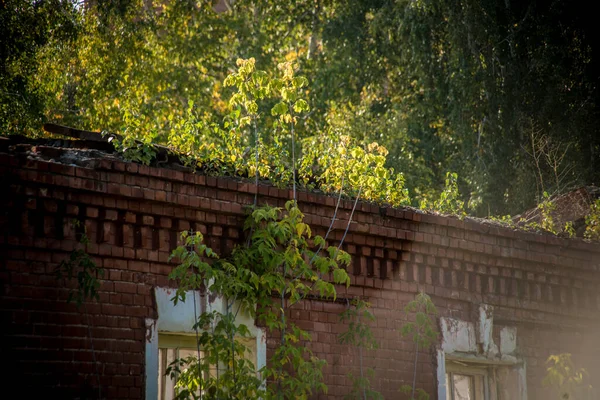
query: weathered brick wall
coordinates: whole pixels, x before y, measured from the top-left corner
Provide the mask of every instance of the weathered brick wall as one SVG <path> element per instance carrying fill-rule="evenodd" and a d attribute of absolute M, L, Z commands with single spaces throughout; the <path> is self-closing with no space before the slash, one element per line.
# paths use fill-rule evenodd
<path fill-rule="evenodd" d="M 240 238 L 245 205 L 253 203 L 255 187 L 252 183 L 192 174 L 165 168 L 153 168 L 106 158 L 88 160 L 85 167 L 65 164 L 66 149 L 20 146 L 0 155 L 2 213 L 0 219 L 0 269 L 3 360 L 12 360 L 7 380 L 31 391 L 64 398 L 94 398 L 97 394 L 95 356 L 98 363 L 103 398 L 144 398 L 144 318 L 156 318 L 152 287 L 173 285 L 166 278 L 172 267 L 167 260 L 181 230 L 194 229 L 205 233 L 207 243 L 218 253 L 227 253 Z M 383 208 L 360 202 L 343 247 L 354 257 L 350 270 L 352 287 L 337 289 L 341 298 L 363 297 L 371 301 L 376 318 L 372 329 L 381 347 L 365 354 L 365 366 L 376 369 L 373 386 L 388 398 L 399 398 L 398 387 L 413 378 L 414 344 L 401 339 L 399 332 L 406 318 L 402 309 L 420 289 L 431 295 L 441 315 L 472 321 L 480 303 L 494 305 L 496 330 L 505 325 L 518 326 L 518 350 L 526 358 L 529 399 L 548 398 L 540 384 L 545 372 L 544 362 L 549 354 L 567 351 L 597 379 L 600 375 L 599 309 L 600 247 L 596 244 L 516 231 L 475 221 L 422 214 L 412 210 Z M 346 373 L 358 371 L 357 351 L 339 344 L 336 336 L 347 328 L 338 321 L 345 304 L 311 300 L 295 306 L 290 317 L 314 335 L 310 347 L 328 362 L 325 372 L 330 398 L 341 398 L 352 385 Z M 83 231 L 71 223 L 74 219 L 83 223 L 90 240 L 88 252 L 106 272 L 100 290 L 100 300 L 79 308 L 66 302 L 68 289 L 52 275 L 56 266 L 78 247 L 77 233 Z M 324 234 L 332 219 L 336 198 L 299 191 L 299 204 L 315 233 Z M 420 354 L 417 384 L 436 397 L 434 351 Z M 283 205 L 290 196 L 290 191 L 259 185 L 259 204 Z M 330 242 L 341 240 L 353 203 L 343 200 Z M 88 335 L 94 337 L 92 352 Z"/>

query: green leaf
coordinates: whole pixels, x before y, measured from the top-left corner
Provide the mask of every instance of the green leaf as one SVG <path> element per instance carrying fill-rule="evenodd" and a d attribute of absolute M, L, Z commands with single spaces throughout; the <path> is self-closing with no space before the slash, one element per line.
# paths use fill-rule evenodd
<path fill-rule="evenodd" d="M 281 103 L 278 103 L 271 109 L 271 113 L 273 116 L 282 115 L 286 114 L 288 111 L 287 105 L 283 102 L 279 102 Z"/>
<path fill-rule="evenodd" d="M 325 245 L 326 244 L 324 238 L 319 235 L 315 235 L 313 239 L 313 241 L 315 245 L 320 247 L 324 247 Z"/>
<path fill-rule="evenodd" d="M 294 104 L 293 108 L 296 113 L 299 113 L 304 111 L 308 112 L 309 111 L 309 107 L 307 102 L 305 100 L 301 99 L 298 99 Z"/>

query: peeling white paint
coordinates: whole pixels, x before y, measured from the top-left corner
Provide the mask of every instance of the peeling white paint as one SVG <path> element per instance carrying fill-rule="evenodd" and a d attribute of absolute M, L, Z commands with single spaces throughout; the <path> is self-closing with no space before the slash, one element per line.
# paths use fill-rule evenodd
<path fill-rule="evenodd" d="M 527 400 L 528 396 L 527 388 L 526 371 L 526 364 L 525 360 L 523 360 L 518 372 L 519 374 L 519 389 L 520 399 L 523 400 Z"/>
<path fill-rule="evenodd" d="M 446 362 L 445 358 L 445 354 L 443 350 L 438 350 L 437 355 L 437 374 L 438 390 L 438 394 L 437 398 L 443 400 L 447 398 L 446 373 L 445 362 Z"/>
<path fill-rule="evenodd" d="M 159 317 L 157 323 L 159 332 L 169 332 L 190 333 L 194 332 L 192 328 L 195 323 L 195 315 L 198 316 L 202 313 L 200 297 L 197 292 L 195 296 L 192 291 L 186 292 L 186 302 L 179 302 L 176 306 L 171 300 L 175 294 L 175 289 L 167 288 L 155 288 L 155 295 L 158 313 Z M 196 313 L 194 311 L 194 296 L 195 300 Z"/>
<path fill-rule="evenodd" d="M 502 355 L 511 355 L 515 352 L 516 348 L 517 328 L 515 327 L 503 327 L 500 332 L 500 351 Z"/>
<path fill-rule="evenodd" d="M 146 330 L 145 351 L 145 399 L 158 399 L 158 373 L 159 369 L 158 358 L 158 327 L 155 319 L 146 318 L 145 321 Z"/>
<path fill-rule="evenodd" d="M 527 400 L 527 393 L 525 363 L 517 357 L 517 327 L 503 327 L 500 332 L 500 344 L 495 344 L 493 336 L 493 307 L 482 303 L 479 308 L 476 323 L 445 317 L 440 318 L 442 338 L 441 348 L 437 354 L 437 365 L 438 399 L 446 399 L 446 361 L 450 359 L 464 362 L 467 367 L 471 365 L 486 366 L 488 371 L 489 400 Z"/>
<path fill-rule="evenodd" d="M 260 328 L 256 328 L 256 347 L 257 351 L 256 368 L 256 372 L 266 366 L 267 362 L 266 355 L 267 355 L 266 340 L 266 332 Z M 263 389 L 264 387 L 264 381 L 263 383 Z M 262 375 L 261 378 L 262 380 Z"/>
<path fill-rule="evenodd" d="M 493 307 L 489 305 L 485 304 L 481 304 L 479 308 L 478 333 L 478 342 L 482 347 L 482 353 L 488 354 L 493 348 Z"/>
<path fill-rule="evenodd" d="M 446 353 L 462 352 L 467 353 L 475 353 L 477 350 L 475 335 L 475 328 L 473 323 L 451 318 L 441 317 L 442 343 L 442 350 Z"/>

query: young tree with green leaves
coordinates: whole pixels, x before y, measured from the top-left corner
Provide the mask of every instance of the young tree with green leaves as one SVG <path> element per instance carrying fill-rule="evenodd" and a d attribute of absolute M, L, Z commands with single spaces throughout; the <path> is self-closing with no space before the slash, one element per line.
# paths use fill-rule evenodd
<path fill-rule="evenodd" d="M 348 329 L 338 336 L 340 343 L 349 345 L 358 349 L 359 371 L 359 375 L 355 376 L 351 373 L 348 375 L 353 384 L 352 391 L 344 398 L 351 399 L 383 399 L 382 395 L 376 390 L 372 388 L 370 379 L 374 377 L 375 372 L 373 368 L 369 368 L 365 369 L 363 365 L 363 350 L 372 350 L 378 348 L 378 344 L 374 337 L 368 322 L 372 322 L 376 319 L 374 315 L 370 310 L 370 304 L 362 299 L 354 299 L 340 316 L 340 321 L 344 323 L 348 323 Z"/>
<path fill-rule="evenodd" d="M 429 348 L 437 339 L 438 335 L 435 324 L 431 318 L 437 316 L 437 310 L 429 295 L 421 291 L 417 295 L 414 299 L 405 306 L 405 311 L 408 319 L 410 315 L 414 315 L 414 321 L 405 323 L 402 328 L 401 333 L 403 337 L 410 337 L 415 344 L 415 355 L 412 385 L 404 385 L 399 389 L 404 393 L 410 394 L 410 400 L 429 400 L 429 395 L 423 390 L 416 387 L 417 368 L 420 350 Z"/>
<path fill-rule="evenodd" d="M 169 277 L 178 281 L 178 288 L 173 302 L 184 301 L 187 291 L 201 289 L 221 297 L 226 304 L 226 314 L 203 312 L 194 328 L 201 333 L 198 342 L 199 349 L 206 355 L 200 360 L 193 358 L 176 361 L 170 370 L 179 375 L 180 398 L 186 398 L 201 390 L 209 398 L 303 398 L 317 391 L 326 391 L 321 370 L 325 362 L 317 358 L 303 343 L 310 341 L 310 335 L 290 322 L 287 316 L 291 307 L 314 293 L 325 299 L 335 299 L 336 293 L 334 284 L 349 284 L 349 277 L 341 265 L 349 265 L 349 255 L 335 247 L 329 247 L 324 255 L 319 252 L 325 245 L 324 237 L 312 236 L 310 227 L 303 222 L 303 215 L 293 201 L 289 201 L 284 209 L 262 207 L 255 209 L 246 221 L 245 229 L 250 237 L 248 244 L 236 247 L 229 258 L 221 259 L 202 242 L 202 235 L 198 232 L 191 235 L 184 233 L 185 245 L 177 248 L 172 254 L 180 263 Z M 280 342 L 267 366 L 258 371 L 244 358 L 246 349 L 238 338 L 248 336 L 248 327 L 236 324 L 235 319 L 239 312 L 248 314 L 271 332 L 279 336 Z M 211 376 L 209 371 L 216 366 L 217 376 Z M 216 259 L 211 263 L 203 261 L 206 257 Z M 262 379 L 267 380 L 266 388 L 262 388 Z M 319 247 L 311 251 L 313 245 Z"/>
<path fill-rule="evenodd" d="M 584 383 L 588 375 L 587 371 L 583 368 L 577 368 L 572 359 L 570 353 L 563 353 L 550 355 L 547 360 L 547 373 L 543 380 L 543 384 L 552 388 L 557 399 L 566 400 L 574 400 L 582 398 L 590 398 L 592 386 L 588 384 Z"/>

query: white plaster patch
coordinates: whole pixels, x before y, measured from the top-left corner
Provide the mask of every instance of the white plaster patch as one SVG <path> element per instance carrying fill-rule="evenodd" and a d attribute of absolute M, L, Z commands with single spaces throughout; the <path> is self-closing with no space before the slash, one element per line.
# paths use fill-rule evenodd
<path fill-rule="evenodd" d="M 516 356 L 517 327 L 504 327 L 500 332 L 500 344 L 495 344 L 493 336 L 493 307 L 482 303 L 478 310 L 479 312 L 475 323 L 444 317 L 440 318 L 442 337 L 441 349 L 437 354 L 437 367 L 438 399 L 445 399 L 447 395 L 446 380 L 446 358 L 464 362 L 467 374 L 472 365 L 487 365 L 490 372 L 486 378 L 490 388 L 489 400 L 527 400 L 527 391 L 525 363 Z"/>
<path fill-rule="evenodd" d="M 475 329 L 473 323 L 451 318 L 441 317 L 442 343 L 442 350 L 446 353 L 460 352 L 469 353 L 476 353 L 477 349 L 475 335 Z"/>
<path fill-rule="evenodd" d="M 445 354 L 443 350 L 438 350 L 437 355 L 437 371 L 438 393 L 438 399 L 447 399 L 447 389 L 445 361 Z"/>
<path fill-rule="evenodd" d="M 493 307 L 485 304 L 481 304 L 479 308 L 478 343 L 482 345 L 482 353 L 487 354 L 494 350 L 493 335 Z"/>
<path fill-rule="evenodd" d="M 247 311 L 243 310 L 239 310 L 237 313 L 236 320 L 235 320 L 237 325 L 243 324 L 247 327 L 249 331 L 251 336 L 258 338 L 262 335 L 262 331 L 256 327 L 254 319 Z M 234 311 L 240 306 L 237 302 L 232 306 Z M 260 348 L 258 341 L 257 342 L 257 349 Z"/>
<path fill-rule="evenodd" d="M 502 355 L 511 355 L 516 351 L 517 327 L 504 327 L 500 332 L 500 351 Z"/>
<path fill-rule="evenodd" d="M 163 332 L 169 332 L 192 333 L 194 332 L 192 328 L 195 323 L 195 316 L 199 316 L 203 312 L 201 309 L 201 303 L 199 294 L 194 295 L 192 291 L 186 292 L 186 302 L 179 302 L 176 306 L 171 300 L 175 295 L 175 289 L 167 288 L 155 288 L 155 294 L 159 318 L 158 319 L 158 331 Z M 195 298 L 195 311 L 194 308 L 194 296 Z"/>
<path fill-rule="evenodd" d="M 157 322 L 156 320 L 147 318 L 145 321 L 146 328 L 145 349 L 145 381 L 146 387 L 145 394 L 145 398 L 150 399 L 158 399 L 158 373 L 159 369 L 158 354 L 158 335 Z"/>

